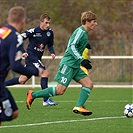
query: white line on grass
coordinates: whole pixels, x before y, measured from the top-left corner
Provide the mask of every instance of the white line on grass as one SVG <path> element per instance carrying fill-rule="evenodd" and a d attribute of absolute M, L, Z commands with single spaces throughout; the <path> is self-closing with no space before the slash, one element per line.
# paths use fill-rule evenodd
<path fill-rule="evenodd" d="M 57 121 L 48 122 L 36 123 L 29 124 L 15 125 L 5 126 L 1 126 L 0 128 L 11 128 L 16 127 L 14 128 L 19 127 L 24 127 L 35 126 L 46 125 L 53 124 L 68 123 L 81 122 L 90 121 L 103 120 L 110 119 L 114 119 L 127 118 L 124 116 L 121 116 L 117 117 L 107 117 L 95 118 L 83 119 L 75 120 L 71 120 Z"/>
<path fill-rule="evenodd" d="M 124 100 L 89 100 L 85 102 L 109 102 L 107 103 L 112 102 L 116 102 L 120 103 L 125 102 L 130 102 L 132 101 Z M 59 101 L 57 102 L 64 103 L 72 103 L 77 101 L 71 100 L 66 100 L 64 101 Z M 16 101 L 16 103 L 22 103 L 26 101 L 24 101 Z M 37 102 L 41 102 L 43 101 L 39 101 Z"/>

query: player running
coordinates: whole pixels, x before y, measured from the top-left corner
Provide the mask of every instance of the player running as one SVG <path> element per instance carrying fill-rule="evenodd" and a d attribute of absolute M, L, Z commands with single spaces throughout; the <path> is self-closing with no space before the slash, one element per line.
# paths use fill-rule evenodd
<path fill-rule="evenodd" d="M 82 55 L 82 54 L 88 43 L 88 33 L 89 31 L 94 29 L 97 25 L 97 19 L 96 15 L 92 12 L 90 11 L 86 11 L 81 14 L 81 23 L 82 25 L 75 30 L 71 36 L 68 42 L 68 45 L 65 53 L 63 57 L 60 62 L 58 71 L 54 79 L 58 82 L 57 86 L 55 87 L 48 88 L 44 90 L 36 91 L 29 90 L 27 94 L 27 98 L 26 103 L 27 108 L 30 109 L 31 107 L 32 102 L 37 98 L 54 96 L 57 95 L 63 95 L 66 89 L 70 83 L 73 78 L 74 80 L 82 85 L 81 91 L 77 102 L 75 107 L 73 108 L 73 112 L 75 113 L 79 113 L 83 115 L 91 115 L 92 113 L 91 111 L 86 109 L 83 107 L 85 103 L 88 98 L 93 87 L 93 83 L 90 79 L 90 78 L 80 67 L 81 65 L 88 69 L 92 69 L 90 68 L 92 67 L 89 60 L 83 58 Z"/>
<path fill-rule="evenodd" d="M 23 39 L 19 32 L 21 32 L 25 24 L 25 17 L 26 17 L 24 8 L 19 6 L 18 6 L 10 9 L 7 20 L 8 21 L 8 25 L 4 27 L 0 28 L 0 123 L 3 121 L 9 121 L 16 118 L 18 115 L 18 108 L 9 90 L 5 87 L 4 82 L 10 68 L 14 71 L 21 74 L 35 75 L 37 76 L 43 72 L 43 70 L 42 68 L 28 67 L 29 68 L 24 67 L 21 63 L 21 61 L 23 50 Z"/>
<path fill-rule="evenodd" d="M 55 53 L 53 45 L 54 45 L 54 35 L 53 31 L 49 28 L 51 20 L 50 16 L 47 14 L 45 13 L 40 16 L 40 24 L 38 27 L 27 30 L 23 33 L 20 35 L 22 35 L 24 40 L 28 38 L 29 39 L 29 43 L 26 52 L 28 53 L 28 57 L 25 59 L 26 65 L 26 67 L 30 67 L 28 66 L 34 67 L 34 66 L 43 68 L 44 70 L 42 74 L 41 75 L 41 81 L 40 79 L 41 88 L 44 89 L 48 87 L 48 71 L 45 67 L 41 61 L 42 56 L 44 52 L 45 47 L 47 46 L 52 58 L 53 61 L 55 57 Z M 20 77 L 16 77 L 12 79 L 5 82 L 5 85 L 8 86 L 18 84 L 25 84 L 31 77 L 31 76 L 27 74 L 25 75 L 21 75 Z M 52 101 L 52 99 L 48 97 L 43 99 L 43 106 L 49 106 L 56 105 L 59 103 Z"/>

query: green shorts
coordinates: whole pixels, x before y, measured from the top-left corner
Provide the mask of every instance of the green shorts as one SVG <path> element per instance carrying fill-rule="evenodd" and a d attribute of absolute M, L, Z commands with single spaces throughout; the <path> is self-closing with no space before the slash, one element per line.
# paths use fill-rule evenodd
<path fill-rule="evenodd" d="M 68 66 L 64 64 L 60 65 L 57 73 L 55 77 L 54 76 L 54 80 L 61 84 L 62 84 L 62 85 L 67 87 L 70 83 L 72 79 L 76 81 L 76 82 L 83 78 L 87 77 L 87 75 L 80 67 L 78 68 L 73 68 Z"/>

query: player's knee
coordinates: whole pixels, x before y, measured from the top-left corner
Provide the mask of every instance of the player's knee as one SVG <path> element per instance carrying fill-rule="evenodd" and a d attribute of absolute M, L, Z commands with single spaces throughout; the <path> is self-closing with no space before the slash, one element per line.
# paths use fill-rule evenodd
<path fill-rule="evenodd" d="M 66 90 L 59 90 L 61 91 L 57 91 L 57 95 L 63 95 L 65 91 Z"/>
<path fill-rule="evenodd" d="M 18 110 L 17 110 L 13 112 L 12 119 L 16 119 L 17 118 L 19 113 L 18 114 Z"/>
<path fill-rule="evenodd" d="M 42 74 L 41 73 L 41 77 L 49 77 L 49 73 L 48 70 L 44 70 Z"/>
<path fill-rule="evenodd" d="M 89 81 L 88 86 L 89 88 L 93 89 L 93 82 L 91 81 Z"/>
<path fill-rule="evenodd" d="M 19 83 L 21 84 L 25 84 L 28 79 L 26 76 L 20 76 L 19 79 Z"/>
<path fill-rule="evenodd" d="M 89 88 L 93 89 L 93 83 L 90 79 L 85 86 Z"/>
<path fill-rule="evenodd" d="M 56 94 L 59 95 L 63 95 L 65 91 L 65 89 L 61 89 L 57 88 L 56 90 Z"/>
<path fill-rule="evenodd" d="M 66 87 L 61 85 L 60 83 L 58 86 L 57 84 L 56 90 L 56 94 L 59 95 L 63 95 L 66 89 Z"/>
<path fill-rule="evenodd" d="M 21 81 L 18 83 L 23 84 L 27 83 L 25 82 L 27 81 Z"/>
<path fill-rule="evenodd" d="M 88 79 L 87 82 L 87 87 L 91 88 L 92 90 L 93 88 L 93 83 L 91 79 Z"/>

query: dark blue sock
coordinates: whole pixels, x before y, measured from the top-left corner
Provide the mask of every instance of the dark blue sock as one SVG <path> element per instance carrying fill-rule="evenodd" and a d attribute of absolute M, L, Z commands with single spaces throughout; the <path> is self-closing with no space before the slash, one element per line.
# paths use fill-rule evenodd
<path fill-rule="evenodd" d="M 5 86 L 9 86 L 13 85 L 20 84 L 18 80 L 19 78 L 20 77 L 16 77 L 14 78 L 13 78 L 9 80 L 5 81 Z"/>
<path fill-rule="evenodd" d="M 48 88 L 48 78 L 46 77 L 42 77 L 41 80 L 41 88 L 43 89 Z M 49 98 L 44 98 L 44 102 L 46 102 L 48 99 Z"/>

